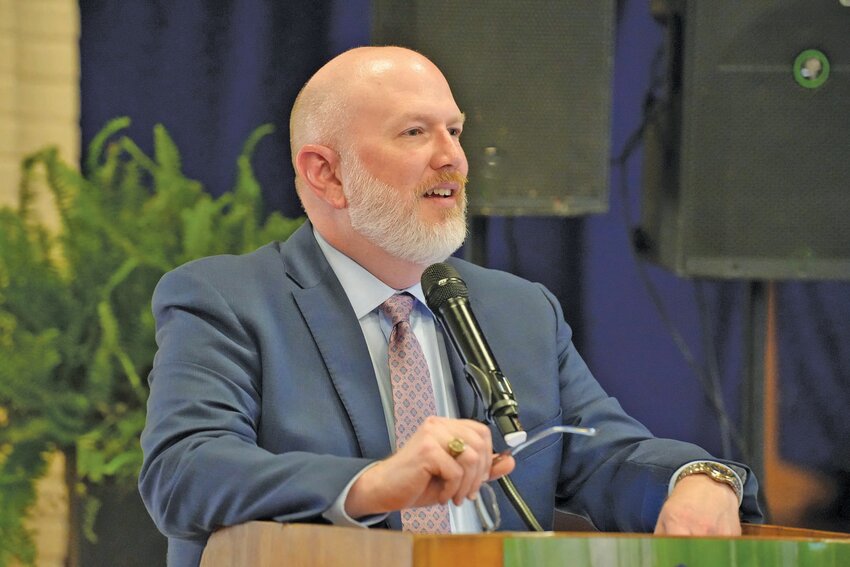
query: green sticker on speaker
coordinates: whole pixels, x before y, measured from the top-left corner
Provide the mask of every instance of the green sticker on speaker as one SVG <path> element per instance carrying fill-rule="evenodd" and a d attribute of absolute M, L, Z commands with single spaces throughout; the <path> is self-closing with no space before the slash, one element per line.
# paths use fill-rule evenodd
<path fill-rule="evenodd" d="M 829 60 L 823 52 L 815 49 L 810 49 L 802 52 L 798 55 L 794 63 L 793 71 L 794 77 L 798 84 L 805 88 L 817 88 L 823 85 L 829 76 L 830 68 Z"/>

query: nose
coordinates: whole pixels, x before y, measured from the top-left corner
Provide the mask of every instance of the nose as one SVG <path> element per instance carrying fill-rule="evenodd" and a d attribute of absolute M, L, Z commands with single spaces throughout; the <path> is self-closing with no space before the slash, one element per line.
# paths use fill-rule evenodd
<path fill-rule="evenodd" d="M 453 170 L 463 170 L 465 173 L 466 165 L 466 157 L 458 137 L 447 130 L 444 130 L 435 137 L 431 167 L 436 170 L 448 169 Z"/>

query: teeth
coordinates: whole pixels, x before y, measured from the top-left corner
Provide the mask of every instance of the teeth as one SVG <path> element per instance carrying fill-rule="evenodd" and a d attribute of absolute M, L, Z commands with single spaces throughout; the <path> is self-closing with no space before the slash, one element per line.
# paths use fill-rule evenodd
<path fill-rule="evenodd" d="M 447 188 L 433 188 L 426 191 L 426 196 L 438 195 L 439 196 L 447 197 L 452 195 L 452 190 Z"/>

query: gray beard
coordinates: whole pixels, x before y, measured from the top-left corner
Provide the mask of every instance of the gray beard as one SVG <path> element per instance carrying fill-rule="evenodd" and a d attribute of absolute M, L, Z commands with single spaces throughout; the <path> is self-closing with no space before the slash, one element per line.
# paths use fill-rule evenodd
<path fill-rule="evenodd" d="M 357 156 L 342 156 L 347 175 L 347 182 L 342 187 L 348 202 L 348 210 L 352 229 L 394 257 L 420 265 L 428 265 L 445 260 L 461 246 L 466 236 L 466 197 L 463 193 L 461 207 L 449 213 L 443 223 L 429 224 L 420 221 L 417 212 L 417 199 L 409 202 L 391 197 L 400 190 L 377 179 L 367 171 Z"/>

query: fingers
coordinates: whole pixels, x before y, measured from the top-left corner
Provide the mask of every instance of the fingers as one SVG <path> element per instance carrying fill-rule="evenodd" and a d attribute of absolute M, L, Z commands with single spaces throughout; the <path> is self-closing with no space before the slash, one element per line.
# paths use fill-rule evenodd
<path fill-rule="evenodd" d="M 491 468 L 488 472 L 488 480 L 491 481 L 496 480 L 512 472 L 516 464 L 514 457 L 507 452 L 496 455 L 493 460 Z"/>
<path fill-rule="evenodd" d="M 477 498 L 482 483 L 489 479 L 489 470 L 493 461 L 492 439 L 489 429 L 480 423 L 464 420 L 463 424 L 469 427 L 468 434 L 474 436 L 466 444 L 466 450 L 455 459 L 458 464 L 464 467 L 464 476 L 458 492 L 452 500 L 459 505 L 466 497 L 473 500 Z"/>
<path fill-rule="evenodd" d="M 720 519 L 713 521 L 707 521 L 706 517 L 695 518 L 659 519 L 654 531 L 655 535 L 686 536 L 740 536 L 741 532 L 740 521 L 730 522 Z"/>
<path fill-rule="evenodd" d="M 423 425 L 426 434 L 432 434 L 441 452 L 439 456 L 443 466 L 441 475 L 445 483 L 444 489 L 439 496 L 460 505 L 465 499 L 473 499 L 477 498 L 481 483 L 486 480 L 492 459 L 492 441 L 489 429 L 482 424 L 469 420 L 447 420 L 435 418 L 431 422 Z M 463 451 L 453 458 L 448 452 L 448 444 L 457 438 L 463 441 Z"/>
<path fill-rule="evenodd" d="M 416 451 L 417 456 L 429 464 L 429 471 L 438 482 L 437 498 L 443 504 L 450 500 L 459 506 L 465 499 L 477 499 L 481 484 L 490 479 L 493 457 L 492 438 L 488 427 L 475 421 L 443 418 L 432 416 L 427 419 L 399 453 Z M 448 449 L 449 443 L 456 439 L 463 440 L 463 451 L 453 458 Z"/>
<path fill-rule="evenodd" d="M 428 418 L 397 452 L 362 475 L 349 494 L 352 508 L 364 514 L 451 502 L 460 505 L 465 499 L 477 499 L 482 483 L 500 477 L 512 471 L 516 463 L 512 457 L 494 455 L 489 427 L 475 421 L 434 417 Z M 454 440 L 463 440 L 463 450 L 451 456 L 448 446 Z"/>
<path fill-rule="evenodd" d="M 695 535 L 688 528 L 681 524 L 663 525 L 659 522 L 656 526 L 654 533 L 657 535 L 682 536 Z"/>

